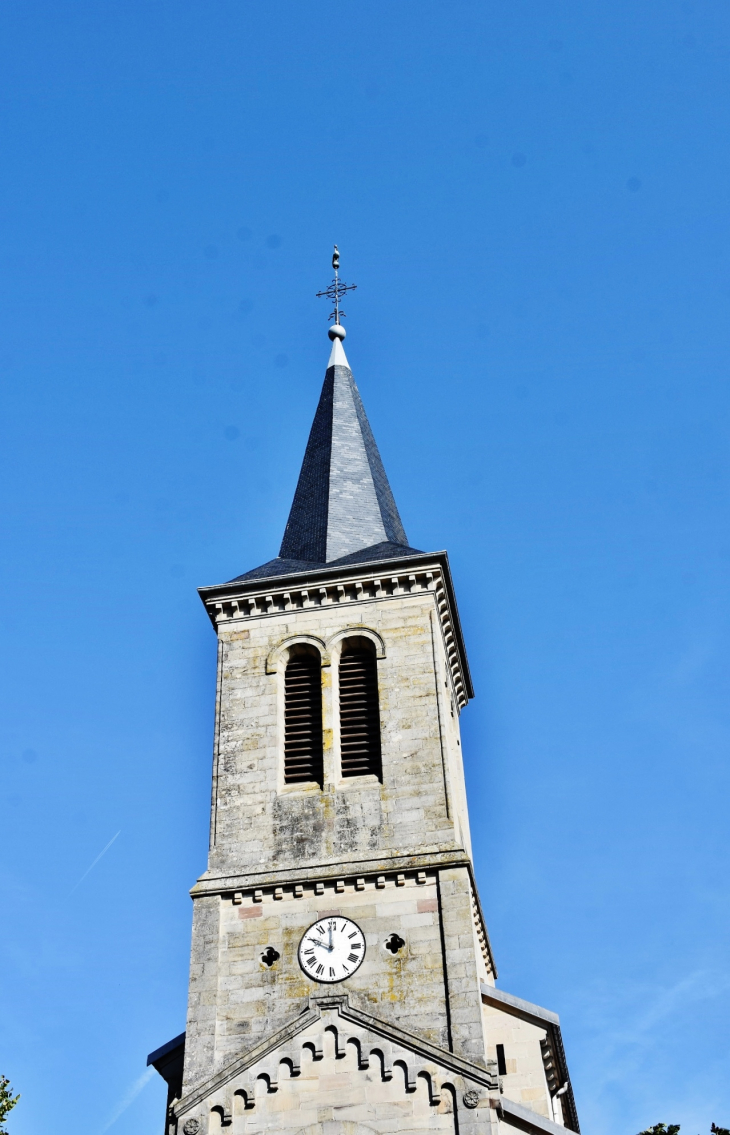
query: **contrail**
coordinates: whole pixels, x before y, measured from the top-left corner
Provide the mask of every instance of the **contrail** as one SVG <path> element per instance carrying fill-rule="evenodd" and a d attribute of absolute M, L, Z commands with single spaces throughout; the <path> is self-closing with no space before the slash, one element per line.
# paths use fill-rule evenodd
<path fill-rule="evenodd" d="M 123 1113 L 133 1102 L 155 1073 L 154 1067 L 150 1066 L 135 1082 L 120 1102 L 105 1125 L 98 1135 L 102 1135 L 113 1126 Z"/>
<path fill-rule="evenodd" d="M 87 869 L 71 890 L 69 893 L 69 897 L 75 891 L 112 845 L 121 833 L 121 828 L 99 854 Z"/>

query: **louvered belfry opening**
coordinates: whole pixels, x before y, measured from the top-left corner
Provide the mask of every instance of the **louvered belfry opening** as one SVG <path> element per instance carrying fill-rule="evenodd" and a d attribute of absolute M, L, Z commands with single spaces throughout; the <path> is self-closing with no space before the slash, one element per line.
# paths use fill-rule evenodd
<path fill-rule="evenodd" d="M 297 653 L 288 661 L 285 672 L 285 742 L 284 775 L 285 783 L 317 782 L 322 786 L 323 772 L 321 662 L 319 656 L 312 653 Z"/>
<path fill-rule="evenodd" d="M 376 657 L 370 645 L 361 645 L 361 640 L 344 646 L 339 665 L 339 689 L 341 756 L 341 771 L 343 778 L 372 774 L 382 780 L 382 767 Z"/>

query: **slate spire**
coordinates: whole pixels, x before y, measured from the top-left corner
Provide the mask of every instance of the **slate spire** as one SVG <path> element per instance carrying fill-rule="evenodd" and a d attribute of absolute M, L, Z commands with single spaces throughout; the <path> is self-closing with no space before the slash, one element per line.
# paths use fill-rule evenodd
<path fill-rule="evenodd" d="M 373 549 L 373 558 L 385 558 L 411 551 L 368 419 L 343 348 L 344 329 L 337 323 L 329 329 L 332 348 L 320 398 L 309 437 L 299 478 L 279 555 L 281 560 L 323 564 L 355 556 L 366 549 Z"/>
<path fill-rule="evenodd" d="M 393 496 L 343 345 L 346 333 L 340 322 L 345 315 L 339 301 L 356 287 L 339 279 L 339 250 L 335 244 L 332 264 L 335 276 L 328 287 L 316 295 L 330 299 L 334 308 L 329 317 L 335 321 L 328 331 L 332 347 L 321 393 L 278 557 L 237 577 L 236 581 L 259 579 L 295 574 L 330 565 L 362 563 L 423 554 L 409 545 Z"/>

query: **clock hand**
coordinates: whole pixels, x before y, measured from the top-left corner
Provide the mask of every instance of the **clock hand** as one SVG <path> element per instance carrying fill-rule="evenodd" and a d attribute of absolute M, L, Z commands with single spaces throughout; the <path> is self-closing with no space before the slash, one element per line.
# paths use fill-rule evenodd
<path fill-rule="evenodd" d="M 325 948 L 328 948 L 324 942 L 320 940 L 316 939 L 310 937 L 305 940 L 309 942 L 316 946 L 321 946 Z"/>
<path fill-rule="evenodd" d="M 332 933 L 332 925 L 330 922 L 329 931 L 329 939 L 328 952 L 332 952 L 333 948 Z"/>

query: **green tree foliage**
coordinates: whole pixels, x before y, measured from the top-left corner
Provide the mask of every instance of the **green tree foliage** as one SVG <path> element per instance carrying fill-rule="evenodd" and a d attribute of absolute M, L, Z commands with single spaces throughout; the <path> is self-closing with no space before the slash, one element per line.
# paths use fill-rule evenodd
<path fill-rule="evenodd" d="M 640 1135 L 676 1135 L 680 1130 L 680 1125 L 671 1125 L 667 1127 L 665 1124 L 661 1123 L 640 1133 Z M 711 1135 L 730 1135 L 730 1130 L 718 1127 L 712 1122 L 711 1131 Z"/>
<path fill-rule="evenodd" d="M 5 1126 L 6 1117 L 21 1097 L 18 1095 L 13 1098 L 9 1080 L 4 1076 L 0 1076 L 0 1135 L 7 1135 L 7 1130 Z"/>

